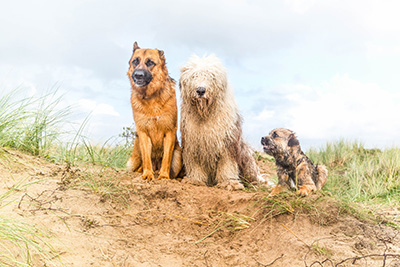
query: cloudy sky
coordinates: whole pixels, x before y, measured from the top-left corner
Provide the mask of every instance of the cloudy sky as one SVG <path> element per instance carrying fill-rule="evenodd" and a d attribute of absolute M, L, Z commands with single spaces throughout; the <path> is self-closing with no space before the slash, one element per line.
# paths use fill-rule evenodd
<path fill-rule="evenodd" d="M 400 29 L 400 1 L 340 0 L 281 0 L 236 0 L 166 1 L 158 0 L 138 1 L 134 0 L 118 1 L 73 0 L 69 1 L 48 0 L 2 0 L 0 4 L 0 94 L 20 87 L 29 95 L 40 95 L 52 88 L 58 88 L 60 94 L 64 94 L 63 105 L 74 105 L 75 120 L 81 120 L 91 112 L 91 117 L 87 132 L 95 143 L 119 134 L 124 126 L 130 126 L 133 121 L 129 100 L 130 94 L 129 82 L 126 74 L 134 40 L 143 48 L 156 48 L 165 50 L 170 76 L 179 81 L 179 70 L 192 54 L 217 54 L 227 68 L 229 79 L 235 91 L 236 99 L 244 119 L 244 134 L 249 143 L 260 150 L 259 139 L 275 127 L 287 127 L 296 132 L 304 148 L 318 147 L 327 142 L 342 138 L 361 141 L 368 147 L 400 146 Z"/>

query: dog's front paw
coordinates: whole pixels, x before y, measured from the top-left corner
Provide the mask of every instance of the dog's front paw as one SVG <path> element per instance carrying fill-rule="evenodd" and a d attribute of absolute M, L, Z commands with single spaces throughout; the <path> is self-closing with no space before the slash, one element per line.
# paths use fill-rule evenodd
<path fill-rule="evenodd" d="M 153 172 L 148 170 L 144 170 L 142 176 L 143 180 L 149 180 L 149 181 L 154 179 L 154 177 Z"/>
<path fill-rule="evenodd" d="M 240 190 L 244 189 L 244 186 L 240 182 L 235 180 L 230 180 L 232 181 L 226 181 L 219 184 L 216 186 L 219 188 L 225 189 L 229 191 Z"/>
<path fill-rule="evenodd" d="M 278 194 L 286 189 L 285 187 L 281 185 L 276 185 L 278 186 L 274 186 L 271 191 L 271 192 L 268 196 L 268 197 L 272 197 Z"/>
<path fill-rule="evenodd" d="M 158 180 L 165 179 L 170 179 L 169 175 L 167 174 L 169 173 L 160 173 L 159 177 L 158 175 Z"/>
<path fill-rule="evenodd" d="M 298 193 L 298 194 L 302 196 L 306 196 L 311 193 L 311 192 L 316 190 L 316 187 L 313 185 L 303 185 L 299 188 Z"/>

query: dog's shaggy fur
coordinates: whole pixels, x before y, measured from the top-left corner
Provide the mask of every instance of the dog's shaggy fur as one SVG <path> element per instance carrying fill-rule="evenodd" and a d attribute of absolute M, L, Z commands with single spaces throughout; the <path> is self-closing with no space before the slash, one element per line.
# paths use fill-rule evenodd
<path fill-rule="evenodd" d="M 201 58 L 194 56 L 181 68 L 180 87 L 182 101 L 181 108 L 181 127 L 183 158 L 188 178 L 200 183 L 210 185 L 216 185 L 228 189 L 244 188 L 240 181 L 250 183 L 261 180 L 255 160 L 252 155 L 253 151 L 244 141 L 242 135 L 242 120 L 231 88 L 228 83 L 226 71 L 221 62 L 215 55 Z"/>
<path fill-rule="evenodd" d="M 278 180 L 278 185 L 272 189 L 271 196 L 276 194 L 288 187 L 297 190 L 299 194 L 304 196 L 323 187 L 327 180 L 328 173 L 327 168 L 323 165 L 314 165 L 312 161 L 302 152 L 299 142 L 294 132 L 288 129 L 278 128 L 271 131 L 268 136 L 262 137 L 261 142 L 264 152 L 274 157 L 276 161 Z"/>

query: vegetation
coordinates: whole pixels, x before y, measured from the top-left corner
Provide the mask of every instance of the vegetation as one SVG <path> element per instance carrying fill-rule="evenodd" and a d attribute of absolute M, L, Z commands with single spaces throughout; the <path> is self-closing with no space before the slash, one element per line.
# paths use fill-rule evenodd
<path fill-rule="evenodd" d="M 88 121 L 87 117 L 77 130 L 66 131 L 64 126 L 74 129 L 72 123 L 68 123 L 68 119 L 71 112 L 71 107 L 60 107 L 61 97 L 57 97 L 57 92 L 48 93 L 41 97 L 35 98 L 34 97 L 24 98 L 18 97 L 18 91 L 14 91 L 3 96 L 0 96 L 0 146 L 13 148 L 55 161 L 62 161 L 74 164 L 85 162 L 113 168 L 124 168 L 129 156 L 135 135 L 135 127 L 125 127 L 122 134 L 116 138 L 111 138 L 101 145 L 95 145 L 89 142 L 83 133 Z"/>
<path fill-rule="evenodd" d="M 18 92 L 12 92 L 0 97 L 0 148 L 14 148 L 52 161 L 65 162 L 72 174 L 71 166 L 86 164 L 94 165 L 99 173 L 86 173 L 78 176 L 79 184 L 105 197 L 113 199 L 125 199 L 123 190 L 119 188 L 115 176 L 107 174 L 107 170 L 124 168 L 130 154 L 135 136 L 135 127 L 124 128 L 120 136 L 110 139 L 102 145 L 92 145 L 83 134 L 88 118 L 73 132 L 63 131 L 72 108 L 68 107 L 59 108 L 62 99 L 52 92 L 38 98 L 18 98 Z M 378 207 L 400 207 L 400 148 L 367 149 L 360 142 L 339 141 L 328 143 L 321 150 L 311 149 L 306 154 L 316 163 L 327 165 L 329 172 L 329 179 L 322 193 L 323 197 L 330 195 L 341 203 L 339 208 L 361 217 L 366 216 Z M 44 231 L 0 216 L 0 264 L 25 266 L 31 264 L 31 255 L 32 251 L 46 258 L 50 257 L 47 251 L 52 251 L 51 245 L 46 241 L 49 237 Z M 266 198 L 265 209 L 270 211 L 264 217 L 271 218 L 280 214 L 293 212 L 300 209 L 307 209 L 319 214 L 324 212 L 295 195 L 283 195 L 272 199 Z M 199 242 L 221 229 L 246 229 L 254 218 L 236 214 L 223 213 L 222 225 L 217 225 L 214 231 L 197 242 Z M 0 195 L 0 209 L 10 195 L 15 188 Z M 316 244 L 313 250 L 321 254 L 330 254 L 328 250 Z M 256 157 L 264 162 L 271 161 L 274 159 L 257 152 Z M 62 183 L 67 184 L 72 175 Z M 400 221 L 393 224 L 398 227 Z M 360 206 L 355 207 L 356 201 Z"/>
<path fill-rule="evenodd" d="M 55 260 L 59 261 L 58 255 L 49 241 L 51 238 L 50 234 L 44 230 L 32 225 L 8 218 L 1 212 L 4 207 L 12 203 L 15 203 L 17 200 L 13 198 L 14 193 L 28 186 L 28 183 L 18 183 L 4 193 L 0 194 L 0 221 L 0 266 L 31 266 L 39 263 L 38 261 L 44 260 L 51 263 Z"/>
<path fill-rule="evenodd" d="M 326 146 L 319 151 L 312 149 L 307 153 L 313 161 L 327 166 L 329 170 L 329 178 L 324 190 L 331 192 L 336 198 L 345 200 L 350 202 L 379 203 L 390 205 L 400 205 L 400 148 L 388 148 L 383 150 L 375 149 L 366 149 L 360 142 L 348 142 L 341 140 L 336 142 L 326 144 Z"/>
<path fill-rule="evenodd" d="M 6 150 L 10 148 L 15 149 L 56 162 L 66 162 L 66 178 L 60 183 L 65 186 L 72 179 L 78 178 L 75 184 L 87 188 L 104 197 L 124 201 L 124 193 L 122 189 L 117 187 L 116 177 L 111 175 L 104 175 L 109 167 L 116 169 L 124 168 L 131 152 L 131 146 L 135 135 L 133 127 L 126 128 L 119 138 L 110 139 L 102 145 L 92 145 L 83 134 L 88 118 L 81 124 L 77 130 L 67 131 L 61 129 L 74 128 L 68 121 L 71 111 L 71 107 L 60 107 L 61 97 L 57 97 L 57 92 L 48 93 L 41 97 L 20 97 L 20 91 L 16 90 L 0 97 L 0 158 L 8 161 Z M 13 219 L 0 215 L 0 266 L 31 266 L 36 264 L 33 259 L 44 259 L 49 263 L 58 258 L 50 243 L 51 237 L 46 231 Z M 5 192 L 0 194 L 0 213 L 5 206 L 18 200 L 12 199 L 13 193 L 30 184 L 22 185 L 17 181 L 17 185 Z M 77 175 L 78 170 L 71 167 L 84 164 L 89 164 L 96 165 L 92 172 L 85 172 Z"/>

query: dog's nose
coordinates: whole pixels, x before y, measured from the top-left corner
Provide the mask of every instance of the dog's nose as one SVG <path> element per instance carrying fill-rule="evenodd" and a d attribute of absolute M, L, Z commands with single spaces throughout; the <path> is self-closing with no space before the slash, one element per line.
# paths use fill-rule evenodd
<path fill-rule="evenodd" d="M 145 75 L 144 71 L 142 70 L 136 70 L 133 75 L 134 75 L 134 78 L 139 79 L 143 79 Z"/>
<path fill-rule="evenodd" d="M 261 144 L 264 145 L 265 141 L 265 137 L 262 137 L 261 140 Z"/>
<path fill-rule="evenodd" d="M 203 87 L 198 87 L 196 90 L 196 91 L 198 95 L 199 96 L 203 96 L 205 93 L 206 89 Z"/>

